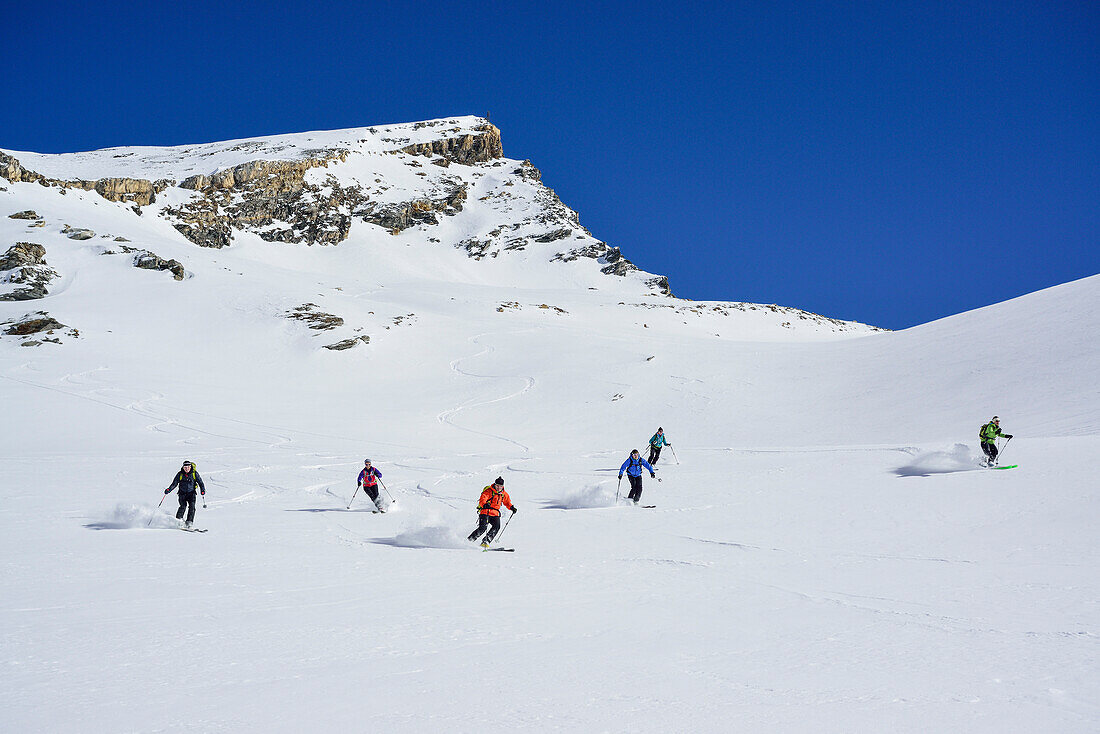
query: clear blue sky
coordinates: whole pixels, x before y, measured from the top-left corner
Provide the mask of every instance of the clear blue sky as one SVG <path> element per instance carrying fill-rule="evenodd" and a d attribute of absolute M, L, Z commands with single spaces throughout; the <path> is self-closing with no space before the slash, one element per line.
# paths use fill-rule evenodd
<path fill-rule="evenodd" d="M 401 3 L 11 3 L 4 12 L 5 46 L 0 97 L 0 147 L 53 153 L 134 144 L 167 145 L 491 112 L 510 158 L 530 158 L 588 228 L 647 270 L 668 275 L 675 294 L 688 298 L 773 302 L 893 328 L 909 326 L 1100 272 L 1100 2 L 997 2 Z"/>

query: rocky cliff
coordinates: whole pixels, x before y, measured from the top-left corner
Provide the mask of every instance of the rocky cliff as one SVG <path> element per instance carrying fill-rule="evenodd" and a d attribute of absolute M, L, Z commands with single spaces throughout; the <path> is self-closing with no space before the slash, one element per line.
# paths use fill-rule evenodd
<path fill-rule="evenodd" d="M 395 236 L 414 229 L 418 239 L 460 249 L 475 260 L 519 253 L 563 264 L 589 259 L 607 276 L 629 276 L 638 270 L 619 250 L 593 237 L 574 213 L 541 180 L 541 173 L 530 162 L 506 160 L 499 129 L 480 118 L 453 118 L 409 124 L 171 148 L 117 149 L 56 156 L 0 151 L 0 176 L 13 184 L 34 183 L 44 187 L 94 192 L 107 201 L 128 205 L 136 216 L 151 215 L 168 221 L 180 235 L 193 244 L 209 248 L 227 248 L 245 233 L 275 244 L 336 245 L 346 241 L 355 227 L 376 228 Z M 462 215 L 474 199 L 479 211 L 460 226 L 444 227 L 442 222 Z M 648 275 L 643 281 L 657 293 L 669 294 L 667 279 Z"/>

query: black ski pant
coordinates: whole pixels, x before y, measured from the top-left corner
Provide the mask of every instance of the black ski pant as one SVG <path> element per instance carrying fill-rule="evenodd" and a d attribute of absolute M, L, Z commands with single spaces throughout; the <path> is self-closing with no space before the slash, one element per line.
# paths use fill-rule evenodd
<path fill-rule="evenodd" d="M 364 485 L 363 488 L 365 492 L 370 498 L 377 508 L 381 510 L 381 506 L 378 501 L 379 492 L 378 491 L 378 485 Z"/>
<path fill-rule="evenodd" d="M 635 503 L 639 503 L 642 492 L 642 479 L 641 475 L 637 476 L 629 475 L 627 475 L 630 486 L 630 491 L 627 497 Z"/>
<path fill-rule="evenodd" d="M 982 442 L 981 446 L 983 451 L 988 458 L 988 463 L 991 464 L 995 463 L 998 455 L 998 450 L 996 444 L 992 442 Z"/>
<path fill-rule="evenodd" d="M 650 445 L 650 451 L 648 459 L 648 463 L 652 465 L 656 464 L 659 458 L 661 451 L 661 447 Z"/>
<path fill-rule="evenodd" d="M 496 536 L 500 529 L 500 517 L 486 514 L 480 514 L 477 528 L 468 536 L 468 540 L 473 541 L 483 534 L 488 526 L 488 532 L 484 538 L 484 543 L 491 543 Z"/>
<path fill-rule="evenodd" d="M 189 523 L 193 522 L 196 511 L 196 503 L 197 493 L 193 491 L 189 493 L 181 491 L 178 494 L 179 504 L 179 508 L 176 514 L 177 519 L 182 520 L 186 510 L 186 521 Z"/>

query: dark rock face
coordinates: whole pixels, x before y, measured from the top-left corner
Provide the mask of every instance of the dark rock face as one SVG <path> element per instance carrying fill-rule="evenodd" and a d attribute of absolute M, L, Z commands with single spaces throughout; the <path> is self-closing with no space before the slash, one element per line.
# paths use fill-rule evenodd
<path fill-rule="evenodd" d="M 9 219 L 32 220 L 37 220 L 39 218 L 35 211 L 31 210 L 24 210 L 26 211 L 17 212 L 9 215 Z"/>
<path fill-rule="evenodd" d="M 0 271 L 3 282 L 21 284 L 23 287 L 6 294 L 0 295 L 0 301 L 19 301 L 40 299 L 48 295 L 47 286 L 59 274 L 48 267 L 44 257 L 46 250 L 42 245 L 26 242 L 18 242 L 7 250 L 0 258 Z"/>
<path fill-rule="evenodd" d="M 177 223 L 173 225 L 182 235 L 195 244 L 204 247 L 219 249 L 230 244 L 232 236 L 229 226 L 225 222 L 215 221 L 217 215 L 207 216 L 199 212 L 190 212 L 192 224 L 185 224 Z"/>
<path fill-rule="evenodd" d="M 647 285 L 667 296 L 673 297 L 667 276 L 659 276 L 646 281 Z"/>
<path fill-rule="evenodd" d="M 324 331 L 338 328 L 344 324 L 344 320 L 340 317 L 328 313 L 317 311 L 316 304 L 308 303 L 297 307 L 286 313 L 288 318 L 305 322 L 310 329 Z"/>
<path fill-rule="evenodd" d="M 625 258 L 618 247 L 609 247 L 600 259 L 599 257 L 599 262 L 606 263 L 605 267 L 601 268 L 601 272 L 611 275 L 623 275 L 637 269 L 632 262 Z"/>
<path fill-rule="evenodd" d="M 466 184 L 458 184 L 443 196 L 435 199 L 424 199 L 379 206 L 365 200 L 360 209 L 354 211 L 354 216 L 366 222 L 378 225 L 390 230 L 394 234 L 408 228 L 422 224 L 435 225 L 439 223 L 437 212 L 450 216 L 462 211 L 467 195 Z"/>
<path fill-rule="evenodd" d="M 196 245 L 221 249 L 231 243 L 233 230 L 251 230 L 267 241 L 314 244 L 335 244 L 345 239 L 350 231 L 351 217 L 341 212 L 362 203 L 366 199 L 358 187 L 342 187 L 331 175 L 322 187 L 306 183 L 304 177 L 308 170 L 346 159 L 348 150 L 317 151 L 318 157 L 295 161 L 253 161 L 209 175 L 192 176 L 181 183 L 179 187 L 199 191 L 203 196 L 175 209 L 164 211 L 169 218 L 179 220 L 172 225 Z M 280 223 L 287 225 L 283 227 L 272 226 Z"/>
<path fill-rule="evenodd" d="M 175 209 L 166 210 L 167 216 L 178 220 L 173 226 L 191 241 L 205 247 L 221 248 L 231 243 L 234 230 L 253 231 L 268 242 L 277 242 L 334 245 L 346 239 L 354 219 L 384 227 L 394 233 L 421 224 L 437 225 L 439 213 L 450 215 L 461 211 L 466 198 L 466 185 L 458 181 L 440 197 L 383 205 L 372 202 L 360 186 L 344 186 L 333 176 L 328 176 L 322 186 L 307 183 L 304 176 L 308 170 L 346 159 L 348 150 L 318 151 L 318 157 L 299 161 L 254 161 L 207 176 L 191 176 L 179 186 L 201 192 L 203 196 Z M 455 150 L 466 150 L 460 143 Z"/>
<path fill-rule="evenodd" d="M 478 133 L 440 139 L 427 143 L 423 143 L 406 146 L 400 151 L 408 154 L 442 158 L 448 161 L 461 164 L 469 164 L 483 162 L 503 157 L 503 149 L 499 129 L 487 122 L 477 128 Z"/>
<path fill-rule="evenodd" d="M 166 260 L 158 256 L 154 253 L 144 250 L 140 250 L 135 253 L 133 260 L 134 267 L 145 269 L 171 272 L 175 280 L 180 281 L 184 280 L 185 272 L 183 265 L 175 259 Z"/>
<path fill-rule="evenodd" d="M 526 180 L 541 182 L 541 173 L 538 168 L 533 165 L 530 160 L 525 160 L 512 172 L 515 174 Z"/>
<path fill-rule="evenodd" d="M 544 243 L 548 243 L 566 238 L 572 234 L 572 230 L 567 228 L 562 228 L 547 233 L 535 239 L 536 242 Z"/>
<path fill-rule="evenodd" d="M 347 339 L 328 345 L 324 345 L 325 350 L 326 349 L 337 351 L 345 350 L 359 345 L 369 343 L 370 337 L 366 335 Z"/>
<path fill-rule="evenodd" d="M 57 330 L 68 328 L 45 312 L 40 311 L 33 314 L 27 315 L 20 320 L 10 324 L 3 334 L 14 336 L 27 336 L 33 334 L 45 333 L 51 335 Z M 69 336 L 79 336 L 75 329 L 70 329 Z M 49 339 L 45 341 L 58 341 Z"/>
<path fill-rule="evenodd" d="M 61 233 L 66 235 L 69 239 L 78 240 L 87 240 L 95 237 L 95 232 L 89 229 L 83 228 L 75 228 L 67 224 L 61 229 Z"/>
<path fill-rule="evenodd" d="M 26 242 L 19 242 L 9 248 L 5 254 L 0 257 L 0 270 L 8 270 L 26 265 L 44 265 L 45 247 L 38 244 Z"/>

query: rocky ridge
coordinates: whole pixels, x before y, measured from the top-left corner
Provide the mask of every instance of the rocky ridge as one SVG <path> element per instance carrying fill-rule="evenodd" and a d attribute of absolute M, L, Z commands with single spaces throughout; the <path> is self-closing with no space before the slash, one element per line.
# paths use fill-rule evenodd
<path fill-rule="evenodd" d="M 10 155 L 0 151 L 0 176 L 12 183 L 26 182 L 35 183 L 47 187 L 58 187 L 64 189 L 77 189 L 97 192 L 106 200 L 116 202 L 130 202 L 139 207 L 146 206 L 156 201 L 156 195 L 176 183 L 168 179 L 153 181 L 123 177 L 107 177 L 94 180 L 75 179 L 65 180 L 48 177 L 23 167 L 19 160 Z"/>
<path fill-rule="evenodd" d="M 477 182 L 506 163 L 499 129 L 486 120 L 445 119 L 381 128 L 367 128 L 356 139 L 344 138 L 340 144 L 311 147 L 259 140 L 241 141 L 220 150 L 258 157 L 208 172 L 173 177 L 103 176 L 96 179 L 53 177 L 36 172 L 8 153 L 0 152 L 0 176 L 14 183 L 35 182 L 43 186 L 95 191 L 108 201 L 130 203 L 138 215 L 168 189 L 192 193 L 154 209 L 189 241 L 200 246 L 217 249 L 231 245 L 237 232 L 250 232 L 269 242 L 333 246 L 346 240 L 355 222 L 379 227 L 394 235 L 416 227 L 428 232 L 445 218 L 461 214 Z M 541 183 L 541 172 L 527 160 L 515 164 L 503 182 L 478 197 L 501 214 L 501 224 L 451 242 L 475 260 L 549 245 L 548 261 L 569 262 L 585 257 L 596 261 L 604 275 L 623 276 L 638 270 L 617 248 L 595 239 L 557 195 Z M 367 180 L 342 174 L 348 159 L 379 154 L 397 157 L 422 180 L 419 184 L 398 186 L 381 178 Z M 111 167 L 122 174 L 134 153 L 124 149 L 111 155 Z M 218 157 L 205 145 L 180 151 L 180 156 Z M 656 292 L 670 295 L 666 278 L 656 277 L 646 281 Z M 535 212 L 520 222 L 507 215 L 515 207 Z M 426 158 L 432 166 L 425 168 L 418 162 Z M 89 230 L 69 237 L 92 236 Z"/>

